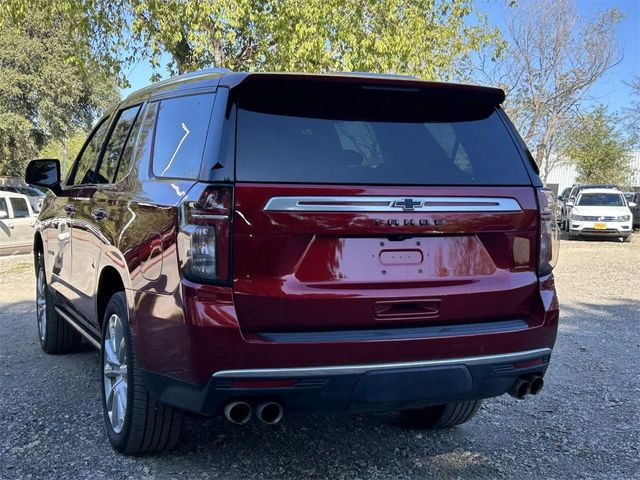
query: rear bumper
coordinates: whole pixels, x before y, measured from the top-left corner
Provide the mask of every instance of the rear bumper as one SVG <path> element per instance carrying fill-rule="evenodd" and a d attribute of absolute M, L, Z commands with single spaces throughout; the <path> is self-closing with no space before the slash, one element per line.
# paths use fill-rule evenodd
<path fill-rule="evenodd" d="M 538 279 L 538 293 L 532 302 L 530 315 L 521 321 L 484 322 L 480 325 L 450 325 L 416 328 L 409 334 L 391 329 L 342 332 L 339 339 L 329 332 L 256 334 L 239 329 L 231 288 L 184 286 L 189 289 L 184 308 L 176 303 L 174 297 L 146 292 L 134 292 L 130 315 L 135 347 L 140 366 L 146 371 L 150 390 L 159 399 L 183 409 L 207 415 L 215 414 L 228 400 L 236 398 L 275 398 L 289 410 L 370 411 L 394 410 L 464 399 L 485 398 L 504 394 L 519 376 L 533 373 L 544 374 L 557 334 L 559 313 L 553 275 Z M 274 379 L 294 380 L 276 388 L 248 388 L 255 384 L 233 382 Z M 542 360 L 530 366 L 517 364 L 513 354 Z M 134 308 L 147 304 L 150 308 Z"/>
<path fill-rule="evenodd" d="M 623 222 L 606 222 L 606 229 L 596 229 L 595 226 L 597 222 L 581 222 L 571 221 L 570 232 L 575 235 L 586 236 L 613 236 L 617 237 L 630 235 L 633 230 L 631 221 Z"/>
<path fill-rule="evenodd" d="M 487 398 L 504 394 L 519 377 L 532 374 L 545 375 L 552 349 L 541 348 L 533 350 L 493 355 L 437 360 L 359 365 L 337 365 L 313 367 L 224 370 L 216 372 L 205 385 L 192 384 L 156 373 L 146 372 L 147 385 L 152 395 L 165 403 L 193 412 L 205 415 L 213 415 L 221 411 L 227 402 L 239 399 L 255 403 L 267 399 L 280 402 L 287 411 L 350 412 L 383 412 L 442 404 L 454 401 Z"/>

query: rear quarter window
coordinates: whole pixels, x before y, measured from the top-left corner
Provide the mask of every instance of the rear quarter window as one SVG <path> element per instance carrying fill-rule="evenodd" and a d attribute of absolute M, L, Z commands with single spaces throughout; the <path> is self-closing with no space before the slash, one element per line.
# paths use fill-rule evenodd
<path fill-rule="evenodd" d="M 445 104 L 426 99 L 416 93 L 399 93 L 380 91 L 352 95 L 302 95 L 298 97 L 294 94 L 280 98 L 251 96 L 239 99 L 237 126 L 236 163 L 237 180 L 242 181 L 295 183 L 429 185 L 532 185 L 522 157 L 496 107 L 483 105 Z"/>
<path fill-rule="evenodd" d="M 157 117 L 153 148 L 153 174 L 158 177 L 198 179 L 214 98 L 212 94 L 200 94 L 174 98 L 160 101 L 157 108 Z"/>

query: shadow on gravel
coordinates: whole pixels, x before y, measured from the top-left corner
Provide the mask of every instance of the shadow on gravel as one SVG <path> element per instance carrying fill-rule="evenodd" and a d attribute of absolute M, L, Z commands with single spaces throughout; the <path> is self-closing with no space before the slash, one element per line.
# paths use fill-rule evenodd
<path fill-rule="evenodd" d="M 604 321 L 608 323 L 612 323 L 634 319 L 640 322 L 640 301 L 621 298 L 608 299 L 604 303 L 582 302 L 561 302 L 561 327 L 564 320 L 573 320 L 577 319 L 581 322 L 588 322 L 592 320 Z M 599 324 L 593 324 L 594 329 L 599 329 L 603 326 Z"/>

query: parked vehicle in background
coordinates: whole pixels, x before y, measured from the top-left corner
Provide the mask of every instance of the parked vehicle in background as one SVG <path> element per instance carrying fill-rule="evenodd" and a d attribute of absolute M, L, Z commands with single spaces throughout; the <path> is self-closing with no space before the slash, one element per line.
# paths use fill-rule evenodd
<path fill-rule="evenodd" d="M 34 238 L 39 336 L 42 348 L 51 354 L 75 349 L 82 335 L 101 351 L 102 403 L 107 437 L 117 451 L 134 454 L 171 448 L 178 440 L 183 410 L 205 415 L 223 414 L 232 422 L 243 425 L 254 415 L 265 424 L 276 424 L 287 411 L 367 412 L 402 411 L 411 423 L 426 428 L 444 428 L 468 421 L 478 410 L 483 399 L 508 393 L 520 399 L 540 392 L 558 327 L 559 308 L 552 271 L 557 259 L 558 236 L 553 210 L 554 195 L 544 187 L 519 135 L 500 106 L 505 93 L 493 88 L 436 83 L 388 76 L 238 73 L 206 70 L 158 83 L 131 95 L 99 121 L 61 186 L 58 161 L 32 161 L 27 168 L 27 182 L 51 188 Z"/>
<path fill-rule="evenodd" d="M 573 240 L 582 236 L 617 237 L 625 241 L 630 241 L 632 232 L 632 215 L 624 195 L 621 191 L 610 188 L 590 188 L 580 190 L 570 216 L 570 222 L 569 239 Z"/>
<path fill-rule="evenodd" d="M 640 229 L 640 192 L 624 192 L 625 197 L 627 201 L 629 208 L 632 214 L 632 225 L 634 229 Z"/>
<path fill-rule="evenodd" d="M 562 230 L 569 232 L 569 223 L 571 211 L 575 203 L 577 197 L 581 190 L 589 188 L 600 188 L 621 190 L 616 185 L 608 184 L 577 184 L 572 187 L 566 199 L 563 203 L 561 209 L 561 215 L 560 224 Z"/>
<path fill-rule="evenodd" d="M 30 186 L 10 185 L 0 185 L 0 191 L 6 191 L 21 194 L 27 196 L 28 199 L 34 212 L 38 213 L 41 209 L 42 205 L 45 195 L 42 191 L 36 188 Z"/>
<path fill-rule="evenodd" d="M 0 255 L 7 255 L 23 253 L 27 253 L 31 251 L 33 247 L 34 227 L 36 221 L 36 217 L 27 196 L 5 191 L 0 191 Z"/>
<path fill-rule="evenodd" d="M 556 203 L 557 207 L 556 212 L 556 216 L 558 223 L 562 229 L 564 229 L 563 222 L 564 214 L 563 216 L 563 211 L 566 200 L 567 200 L 572 189 L 572 187 L 566 187 L 557 198 L 557 202 Z"/>
<path fill-rule="evenodd" d="M 557 198 L 558 202 L 562 203 L 567 200 L 571 191 L 573 187 L 566 187 Z"/>

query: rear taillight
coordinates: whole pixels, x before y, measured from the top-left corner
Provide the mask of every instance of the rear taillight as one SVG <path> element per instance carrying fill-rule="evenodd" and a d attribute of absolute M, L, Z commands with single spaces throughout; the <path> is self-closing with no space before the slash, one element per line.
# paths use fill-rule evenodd
<path fill-rule="evenodd" d="M 187 198 L 182 204 L 180 214 L 180 227 L 177 244 L 180 267 L 185 277 L 195 282 L 212 283 L 229 283 L 231 222 L 233 195 L 232 187 L 224 186 L 208 186 L 201 192 L 196 200 Z"/>
<path fill-rule="evenodd" d="M 538 276 L 548 275 L 556 265 L 559 251 L 559 234 L 556 216 L 556 211 L 555 198 L 552 192 L 547 189 L 538 189 L 538 196 L 540 211 L 540 226 L 538 270 Z"/>

